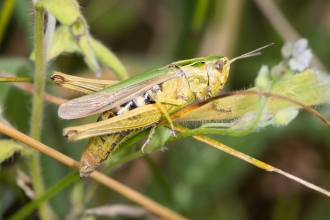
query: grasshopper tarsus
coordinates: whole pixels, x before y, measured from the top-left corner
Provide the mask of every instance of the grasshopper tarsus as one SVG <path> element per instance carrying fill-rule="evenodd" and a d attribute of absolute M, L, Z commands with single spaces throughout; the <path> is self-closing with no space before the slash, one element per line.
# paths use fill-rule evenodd
<path fill-rule="evenodd" d="M 84 173 L 81 172 L 79 173 L 80 179 L 89 177 L 90 175 L 93 171 Z"/>
<path fill-rule="evenodd" d="M 151 129 L 149 133 L 148 137 L 146 141 L 141 148 L 142 155 L 143 153 L 144 155 L 144 150 L 145 148 L 150 142 L 152 138 L 154 133 L 155 133 L 156 125 L 157 124 L 153 124 L 151 127 Z"/>
<path fill-rule="evenodd" d="M 141 148 L 141 153 L 144 154 L 145 153 L 144 150 L 149 143 L 149 140 L 147 140 L 143 145 Z"/>
<path fill-rule="evenodd" d="M 172 134 L 175 139 L 177 138 L 177 136 L 174 129 L 173 131 L 172 129 Z"/>

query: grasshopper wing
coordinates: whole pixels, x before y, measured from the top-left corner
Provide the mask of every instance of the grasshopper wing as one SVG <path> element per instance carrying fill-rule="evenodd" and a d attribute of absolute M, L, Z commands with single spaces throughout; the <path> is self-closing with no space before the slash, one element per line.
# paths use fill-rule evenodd
<path fill-rule="evenodd" d="M 147 127 L 158 122 L 161 119 L 162 115 L 158 108 L 156 104 L 149 104 L 151 105 L 146 105 L 132 110 L 124 114 L 113 117 L 109 119 L 86 125 L 71 127 L 66 128 L 63 132 L 63 135 L 67 137 L 69 140 L 74 141 L 91 137 L 109 134 L 121 132 L 122 131 L 139 129 L 145 127 Z"/>
<path fill-rule="evenodd" d="M 179 67 L 173 66 L 168 66 L 160 68 L 151 70 L 140 74 L 127 80 L 123 81 L 92 94 L 81 97 L 70 101 L 63 104 L 59 107 L 58 114 L 60 118 L 65 119 L 73 119 L 80 118 L 99 113 L 101 113 L 121 105 L 148 91 L 155 85 L 160 84 L 173 78 L 182 76 L 184 74 Z"/>

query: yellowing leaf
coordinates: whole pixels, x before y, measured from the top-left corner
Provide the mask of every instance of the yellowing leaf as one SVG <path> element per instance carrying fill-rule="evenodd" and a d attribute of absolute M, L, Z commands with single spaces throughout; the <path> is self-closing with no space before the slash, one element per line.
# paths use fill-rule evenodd
<path fill-rule="evenodd" d="M 241 117 L 249 112 L 256 112 L 258 109 L 258 101 L 259 97 L 255 94 L 247 95 L 235 95 L 223 98 L 216 99 L 215 101 L 211 101 L 206 104 L 190 110 L 189 107 L 180 112 L 176 113 L 174 120 L 177 121 L 204 121 L 211 120 L 211 121 L 240 118 Z M 290 80 L 279 82 L 275 87 L 272 93 L 290 98 L 309 106 L 322 104 L 327 102 L 329 96 L 330 78 L 325 74 L 309 69 L 292 77 Z M 280 110 L 292 107 L 297 109 L 302 107 L 287 101 L 278 98 L 270 97 L 267 104 L 267 110 L 272 114 Z M 256 90 L 256 87 L 249 90 Z"/>

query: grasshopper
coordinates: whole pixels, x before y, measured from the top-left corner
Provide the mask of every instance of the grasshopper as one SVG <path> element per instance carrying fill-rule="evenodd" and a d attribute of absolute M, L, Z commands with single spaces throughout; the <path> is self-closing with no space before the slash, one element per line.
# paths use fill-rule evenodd
<path fill-rule="evenodd" d="M 238 59 L 257 55 L 256 52 L 271 45 L 270 44 L 230 60 L 224 56 L 210 56 L 174 62 L 168 65 L 152 69 L 124 81 L 118 82 L 102 80 L 90 80 L 66 75 L 55 71 L 51 77 L 56 85 L 88 94 L 86 95 L 69 101 L 63 104 L 59 107 L 58 114 L 61 119 L 73 119 L 80 118 L 95 114 L 102 113 L 97 122 L 86 125 L 64 128 L 63 135 L 72 141 L 91 138 L 80 160 L 80 177 L 87 177 L 114 151 L 115 151 L 120 144 L 140 130 L 151 127 L 149 135 L 141 149 L 142 153 L 150 141 L 155 130 L 156 124 L 167 119 L 169 126 L 173 132 L 173 136 L 176 137 L 170 116 L 181 109 L 186 107 L 192 103 L 202 101 L 214 96 L 223 88 L 229 76 L 230 64 Z"/>

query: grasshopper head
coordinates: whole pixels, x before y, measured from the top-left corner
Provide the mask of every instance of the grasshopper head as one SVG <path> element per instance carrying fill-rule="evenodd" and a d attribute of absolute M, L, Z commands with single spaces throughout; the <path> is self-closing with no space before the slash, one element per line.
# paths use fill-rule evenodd
<path fill-rule="evenodd" d="M 222 56 L 210 56 L 206 58 L 207 62 L 206 65 L 208 66 L 206 67 L 209 80 L 209 89 L 208 96 L 212 97 L 216 95 L 224 86 L 227 80 L 229 74 L 230 66 L 231 63 L 239 59 L 245 58 L 258 55 L 261 53 L 259 51 L 274 44 L 275 43 L 272 43 L 267 45 L 234 58 L 229 61 L 230 60 L 226 57 Z"/>
<path fill-rule="evenodd" d="M 208 63 L 207 64 L 206 68 L 208 76 L 209 82 L 208 96 L 212 97 L 216 95 L 224 86 L 228 78 L 230 67 L 229 63 L 229 59 L 226 57 L 220 57 L 220 58 Z"/>

